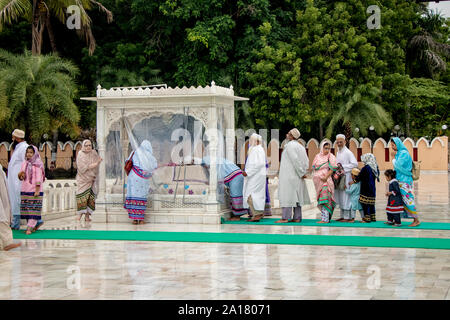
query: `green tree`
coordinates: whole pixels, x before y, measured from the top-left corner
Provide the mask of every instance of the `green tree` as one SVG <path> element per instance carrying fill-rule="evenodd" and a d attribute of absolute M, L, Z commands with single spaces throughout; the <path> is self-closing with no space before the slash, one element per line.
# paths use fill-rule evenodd
<path fill-rule="evenodd" d="M 95 84 L 101 84 L 103 88 L 107 88 L 123 86 L 143 86 L 149 83 L 161 83 L 161 79 L 157 76 L 161 71 L 157 69 L 153 70 L 153 77 L 147 81 L 142 77 L 144 76 L 136 72 L 130 71 L 127 69 L 120 69 L 114 68 L 110 66 L 106 66 L 101 69 L 99 78 L 96 79 Z"/>
<path fill-rule="evenodd" d="M 411 135 L 417 138 L 422 136 L 426 136 L 433 138 L 439 134 L 442 125 L 450 123 L 450 86 L 435 80 L 424 78 L 414 78 L 406 89 L 406 95 L 410 101 L 410 105 L 411 119 L 410 123 L 411 127 Z"/>
<path fill-rule="evenodd" d="M 0 48 L 0 124 L 9 131 L 16 127 L 23 127 L 30 136 L 33 143 L 39 143 L 43 134 L 58 130 L 75 138 L 79 133 L 78 122 L 80 117 L 77 107 L 73 101 L 77 92 L 74 80 L 79 71 L 75 65 L 53 54 L 47 55 L 34 56 L 29 52 L 19 55 L 14 55 Z"/>
<path fill-rule="evenodd" d="M 354 95 L 362 94 L 360 98 L 381 106 L 390 113 L 395 123 L 404 127 L 411 126 L 411 132 L 415 132 L 416 128 L 437 122 L 428 117 L 416 119 L 414 101 L 403 89 L 416 77 L 429 77 L 417 59 L 412 63 L 413 69 L 407 68 L 410 56 L 407 52 L 409 40 L 423 31 L 422 20 L 423 6 L 415 1 L 393 0 L 348 0 L 344 1 L 316 0 L 308 2 L 304 0 L 241 0 L 237 1 L 209 0 L 101 0 L 102 4 L 113 12 L 115 21 L 109 25 L 100 10 L 88 11 L 93 23 L 91 32 L 96 35 L 96 51 L 91 55 L 76 38 L 76 34 L 66 28 L 54 28 L 60 54 L 77 64 L 81 71 L 77 79 L 79 94 L 83 96 L 93 96 L 99 82 L 103 87 L 163 83 L 173 86 L 189 86 L 208 85 L 213 79 L 218 85 L 227 86 L 233 85 L 236 95 L 250 97 L 248 105 L 236 104 L 236 125 L 265 127 L 287 129 L 295 123 L 300 126 L 302 137 L 323 137 L 329 123 L 343 105 L 347 104 Z M 4 27 L 0 35 L 0 46 L 16 53 L 23 52 L 25 39 L 31 37 L 31 29 L 27 30 L 25 21 Z M 80 100 L 81 126 L 86 129 L 95 126 L 95 104 Z M 381 29 L 369 30 L 366 24 L 368 18 L 367 7 L 376 3 L 381 9 Z M 432 38 L 439 43 L 448 43 L 449 33 L 448 21 L 441 21 Z M 364 123 L 345 123 L 342 118 L 335 124 L 333 133 L 355 127 L 363 128 Z M 449 85 L 450 73 L 449 68 L 435 77 L 445 86 Z M 435 111 L 445 119 L 445 112 L 438 106 Z M 370 88 L 378 92 L 378 96 L 366 95 Z M 269 25 L 270 33 L 264 33 L 264 28 Z M 444 55 L 440 55 L 444 62 L 450 63 Z M 422 96 L 424 104 L 431 97 Z M 154 69 L 162 70 L 155 77 Z M 48 50 L 46 39 L 43 51 Z"/>
<path fill-rule="evenodd" d="M 6 24 L 11 24 L 25 18 L 32 26 L 32 53 L 35 55 L 41 53 L 43 42 L 43 36 L 46 29 L 53 52 L 57 51 L 56 41 L 51 18 L 53 17 L 65 25 L 67 19 L 66 12 L 68 7 L 73 5 L 78 7 L 80 11 L 80 29 L 76 31 L 80 37 L 85 39 L 89 49 L 89 55 L 94 52 L 96 44 L 94 36 L 91 28 L 92 22 L 86 11 L 92 10 L 95 5 L 106 14 L 108 22 L 111 22 L 113 18 L 112 13 L 99 2 L 92 0 L 0 0 L 0 32 Z"/>
<path fill-rule="evenodd" d="M 344 125 L 344 132 L 348 142 L 352 134 L 357 125 L 359 127 L 362 135 L 367 136 L 369 127 L 373 126 L 375 131 L 380 135 L 385 132 L 393 126 L 393 122 L 390 115 L 380 104 L 376 103 L 379 98 L 381 91 L 375 87 L 360 86 L 357 88 L 350 87 L 345 90 L 342 95 L 346 100 L 346 102 L 339 105 L 338 109 L 334 111 L 333 115 L 327 129 L 327 137 L 330 137 L 336 125 L 340 121 L 342 121 Z"/>
<path fill-rule="evenodd" d="M 427 78 L 411 78 L 407 75 L 394 74 L 385 80 L 383 91 L 384 89 L 383 99 L 390 101 L 390 111 L 393 116 L 395 124 L 399 124 L 407 136 L 418 138 L 422 136 L 428 136 L 432 138 L 438 135 L 441 130 L 441 125 L 450 123 L 450 115 L 448 111 L 450 107 L 449 85 L 442 82 Z"/>
<path fill-rule="evenodd" d="M 252 98 L 252 114 L 255 118 L 256 124 L 268 128 L 276 128 L 285 123 L 289 123 L 295 126 L 301 126 L 310 121 L 309 115 L 313 111 L 298 107 L 303 103 L 301 101 L 304 91 L 300 75 L 300 68 L 302 60 L 298 57 L 293 45 L 279 40 L 274 46 L 269 46 L 267 37 L 271 32 L 272 27 L 267 21 L 260 28 L 262 34 L 261 39 L 264 47 L 256 53 L 259 60 L 253 67 L 253 72 L 248 72 L 248 79 L 252 86 L 249 92 Z"/>
<path fill-rule="evenodd" d="M 320 127 L 333 120 L 328 130 L 328 136 L 332 133 L 338 123 L 346 125 L 347 128 L 364 126 L 367 112 L 355 115 L 353 122 L 344 121 L 340 106 L 352 104 L 352 112 L 361 112 L 360 105 L 377 106 L 377 112 L 369 112 L 370 116 L 383 114 L 382 118 L 375 118 L 373 124 L 378 132 L 386 131 L 388 123 L 381 125 L 380 120 L 389 121 L 387 114 L 381 106 L 375 102 L 380 98 L 372 93 L 380 93 L 382 78 L 377 71 L 385 67 L 386 63 L 378 58 L 376 48 L 369 42 L 366 29 L 357 27 L 357 22 L 365 26 L 367 17 L 363 3 L 356 0 L 332 2 L 320 1 L 316 4 L 313 0 L 307 0 L 305 9 L 297 11 L 297 23 L 292 36 L 288 41 L 269 41 L 270 24 L 266 23 L 261 27 L 263 47 L 257 55 L 258 59 L 248 77 L 253 87 L 250 92 L 253 103 L 253 113 L 257 122 L 268 117 L 271 125 L 275 120 L 292 125 L 301 126 L 303 130 L 310 131 L 318 121 Z M 354 102 L 351 97 L 362 96 L 362 104 Z M 323 133 L 319 130 L 320 139 Z"/>
<path fill-rule="evenodd" d="M 235 106 L 234 112 L 235 116 L 235 126 L 237 129 L 241 129 L 246 130 L 255 128 L 255 124 L 253 120 L 253 118 L 250 113 L 250 106 L 249 104 L 246 100 L 245 102 L 239 103 Z"/>
<path fill-rule="evenodd" d="M 436 80 L 440 74 L 446 71 L 447 63 L 444 59 L 450 57 L 450 44 L 448 35 L 448 25 L 445 24 L 445 17 L 438 13 L 430 10 L 426 10 L 425 14 L 421 16 L 418 22 L 420 27 L 420 31 L 410 39 L 407 51 L 408 56 L 407 63 L 409 74 L 415 77 L 428 77 Z"/>

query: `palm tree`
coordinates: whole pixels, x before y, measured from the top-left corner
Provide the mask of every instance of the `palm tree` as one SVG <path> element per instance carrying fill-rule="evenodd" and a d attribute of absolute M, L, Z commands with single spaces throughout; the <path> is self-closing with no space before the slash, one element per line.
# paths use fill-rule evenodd
<path fill-rule="evenodd" d="M 441 33 L 442 28 L 445 24 L 445 17 L 436 11 L 428 10 L 420 17 L 418 22 L 420 29 L 419 33 L 412 37 L 408 44 L 407 51 L 407 67 L 410 75 L 414 77 L 421 77 L 425 76 L 434 79 L 438 75 L 446 70 L 446 61 L 442 58 L 450 56 L 450 46 L 448 43 L 448 39 L 445 39 L 445 35 Z"/>
<path fill-rule="evenodd" d="M 16 127 L 24 128 L 31 138 L 31 142 L 38 143 L 44 133 L 54 132 L 58 130 L 75 138 L 79 133 L 78 122 L 80 118 L 77 106 L 73 102 L 76 92 L 76 85 L 74 79 L 79 72 L 77 67 L 70 62 L 59 57 L 55 54 L 34 56 L 28 51 L 21 55 L 14 55 L 0 48 L 0 125 L 6 129 L 11 130 Z"/>
<path fill-rule="evenodd" d="M 32 54 L 37 55 L 41 53 L 44 31 L 47 30 L 53 53 L 57 51 L 55 38 L 51 21 L 51 17 L 55 18 L 65 25 L 68 15 L 66 12 L 68 7 L 75 4 L 80 10 L 80 28 L 77 32 L 78 36 L 85 39 L 89 49 L 89 54 L 92 55 L 95 49 L 96 45 L 95 39 L 92 32 L 91 25 L 92 22 L 86 11 L 93 9 L 94 5 L 106 14 L 108 23 L 112 22 L 113 14 L 100 3 L 94 0 L 0 0 L 0 32 L 4 25 L 13 23 L 23 18 L 32 23 Z"/>
<path fill-rule="evenodd" d="M 352 133 L 356 127 L 360 128 L 362 135 L 367 135 L 369 127 L 373 126 L 375 131 L 380 135 L 392 127 L 393 122 L 388 112 L 379 104 L 375 102 L 381 93 L 381 90 L 377 88 L 363 85 L 361 85 L 356 88 L 351 86 L 343 90 L 343 99 L 344 103 L 340 104 L 338 108 L 334 112 L 326 131 L 326 136 L 330 138 L 336 126 L 340 122 L 342 122 L 344 127 L 344 132 L 347 142 L 352 137 Z"/>

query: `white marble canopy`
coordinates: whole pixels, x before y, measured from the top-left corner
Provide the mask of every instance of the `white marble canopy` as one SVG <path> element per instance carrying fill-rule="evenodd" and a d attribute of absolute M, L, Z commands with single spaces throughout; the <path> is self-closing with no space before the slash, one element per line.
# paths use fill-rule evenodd
<path fill-rule="evenodd" d="M 178 87 L 172 88 L 165 85 L 130 87 L 116 87 L 105 89 L 98 85 L 96 97 L 83 97 L 82 100 L 93 101 L 97 102 L 97 144 L 99 155 L 105 160 L 106 146 L 106 138 L 110 130 L 120 130 L 122 139 L 123 153 L 127 152 L 124 146 L 128 146 L 128 138 L 121 118 L 125 116 L 132 128 L 143 119 L 170 114 L 187 114 L 200 121 L 206 129 L 217 129 L 219 118 L 223 121 L 223 130 L 226 130 L 226 156 L 234 154 L 234 101 L 247 101 L 248 98 L 235 96 L 233 87 L 228 88 L 216 86 L 213 80 L 210 86 L 200 87 Z M 99 169 L 99 189 L 97 210 L 108 210 L 102 207 L 102 203 L 108 203 L 107 195 L 105 163 L 102 162 Z M 216 183 L 215 165 L 215 160 L 211 156 L 210 193 L 211 198 L 215 193 Z M 220 222 L 220 206 L 208 206 L 209 213 L 216 213 L 215 221 Z M 210 151 L 214 152 L 217 148 L 217 137 L 209 134 L 208 139 L 210 143 Z"/>

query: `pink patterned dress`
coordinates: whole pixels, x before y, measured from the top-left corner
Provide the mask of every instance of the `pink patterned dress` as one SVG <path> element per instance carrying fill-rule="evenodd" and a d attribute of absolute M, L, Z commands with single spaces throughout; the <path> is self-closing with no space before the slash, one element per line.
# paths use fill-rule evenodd
<path fill-rule="evenodd" d="M 21 191 L 21 219 L 34 220 L 40 220 L 41 218 L 42 205 L 43 195 L 43 184 L 45 177 L 43 173 L 41 168 L 37 166 L 32 165 L 32 173 L 31 177 L 28 177 L 27 169 L 27 161 L 23 161 L 21 168 L 21 172 L 25 172 L 25 178 L 22 182 Z M 35 192 L 38 185 L 40 191 L 39 196 L 35 197 Z"/>
<path fill-rule="evenodd" d="M 336 158 L 331 152 L 325 156 L 323 153 L 323 146 L 320 153 L 316 155 L 312 164 L 313 174 L 313 182 L 316 190 L 318 205 L 318 207 L 321 211 L 322 221 L 329 222 L 336 206 L 334 195 L 334 184 L 331 176 L 329 176 L 326 182 L 321 181 L 328 174 L 329 170 L 336 171 L 337 167 Z"/>

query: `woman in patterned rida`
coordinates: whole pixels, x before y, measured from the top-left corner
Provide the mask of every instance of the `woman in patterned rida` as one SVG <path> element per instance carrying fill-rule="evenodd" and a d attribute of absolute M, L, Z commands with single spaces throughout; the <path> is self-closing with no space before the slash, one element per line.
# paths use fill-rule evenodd
<path fill-rule="evenodd" d="M 77 174 L 76 178 L 77 186 L 76 198 L 77 204 L 77 220 L 81 220 L 82 215 L 85 214 L 85 221 L 91 221 L 90 216 L 95 211 L 95 201 L 98 188 L 97 185 L 97 179 L 99 170 L 99 166 L 102 160 L 98 155 L 96 151 L 92 149 L 92 144 L 90 140 L 83 140 L 82 147 L 78 154 L 76 159 L 77 167 Z"/>
<path fill-rule="evenodd" d="M 316 155 L 312 164 L 313 174 L 313 182 L 315 186 L 317 197 L 318 207 L 321 212 L 321 220 L 317 223 L 329 223 L 336 205 L 334 194 L 334 184 L 331 176 L 337 169 L 336 157 L 331 152 L 331 143 L 324 141 L 320 148 L 320 153 Z"/>
<path fill-rule="evenodd" d="M 404 212 L 401 214 L 403 218 L 410 218 L 414 219 L 413 223 L 408 226 L 413 227 L 420 225 L 419 217 L 417 211 L 415 202 L 412 173 L 413 161 L 406 147 L 398 137 L 395 137 L 391 143 L 391 149 L 392 147 L 391 155 L 395 157 L 392 162 L 396 173 L 396 177 L 398 181 L 403 201 L 404 208 Z"/>
<path fill-rule="evenodd" d="M 132 160 L 133 165 L 128 177 L 126 190 L 126 197 L 124 207 L 127 211 L 130 219 L 133 220 L 133 224 L 144 224 L 145 213 L 150 186 L 150 180 L 152 173 L 157 167 L 157 161 L 153 154 L 152 145 L 148 140 L 144 140 L 136 151 L 131 154 L 127 160 Z"/>
<path fill-rule="evenodd" d="M 43 194 L 43 183 L 45 179 L 45 175 L 44 166 L 41 160 L 38 150 L 35 146 L 28 146 L 26 150 L 25 159 L 21 167 L 18 177 L 22 181 L 21 190 L 21 219 L 27 219 L 27 229 L 26 234 L 29 235 L 33 232 L 36 231 L 37 223 L 41 218 Z"/>
<path fill-rule="evenodd" d="M 376 184 L 375 180 L 379 181 L 379 176 L 380 172 L 377 164 L 375 156 L 371 153 L 366 153 L 361 156 L 361 160 L 365 165 L 361 170 L 359 174 L 354 181 L 361 182 L 360 192 L 360 196 L 359 200 L 362 206 L 364 214 L 364 218 L 362 219 L 362 223 L 366 223 L 375 222 L 376 220 L 375 204 L 376 198 Z"/>

